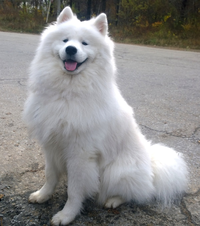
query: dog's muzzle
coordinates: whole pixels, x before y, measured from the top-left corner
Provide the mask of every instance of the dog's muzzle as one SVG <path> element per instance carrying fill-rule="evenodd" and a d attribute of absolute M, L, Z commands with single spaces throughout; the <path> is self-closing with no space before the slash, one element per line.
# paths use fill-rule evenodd
<path fill-rule="evenodd" d="M 68 71 L 72 72 L 78 69 L 82 64 L 86 62 L 88 58 L 87 57 L 84 61 L 80 62 L 77 62 L 75 59 L 75 54 L 77 53 L 77 49 L 73 46 L 68 46 L 68 48 L 67 46 L 65 50 L 67 57 L 67 59 L 63 61 L 64 65 L 64 68 Z"/>

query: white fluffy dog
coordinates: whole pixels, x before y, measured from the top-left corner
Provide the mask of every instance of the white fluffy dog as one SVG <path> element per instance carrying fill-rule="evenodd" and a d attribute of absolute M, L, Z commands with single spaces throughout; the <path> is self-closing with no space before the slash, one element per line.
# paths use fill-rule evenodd
<path fill-rule="evenodd" d="M 56 23 L 46 28 L 42 35 L 40 44 L 30 69 L 29 90 L 29 95 L 25 105 L 24 117 L 32 136 L 36 138 L 43 147 L 46 163 L 45 173 L 46 181 L 43 187 L 30 195 L 29 202 L 42 203 L 49 199 L 53 193 L 61 173 L 67 172 L 68 186 L 68 199 L 62 211 L 58 212 L 52 219 L 52 225 L 65 225 L 71 222 L 80 211 L 83 201 L 89 197 L 95 197 L 99 203 L 108 208 L 114 208 L 127 201 L 134 200 L 139 203 L 147 202 L 155 198 L 167 205 L 174 199 L 185 191 L 187 184 L 187 167 L 181 155 L 172 149 L 158 144 L 152 146 L 141 133 L 135 121 L 132 109 L 123 98 L 116 84 L 115 77 L 115 64 L 113 54 L 114 44 L 108 36 L 108 27 L 106 15 L 102 13 L 97 17 L 87 21 L 80 22 L 73 14 L 70 8 L 66 7 L 59 16 Z"/>

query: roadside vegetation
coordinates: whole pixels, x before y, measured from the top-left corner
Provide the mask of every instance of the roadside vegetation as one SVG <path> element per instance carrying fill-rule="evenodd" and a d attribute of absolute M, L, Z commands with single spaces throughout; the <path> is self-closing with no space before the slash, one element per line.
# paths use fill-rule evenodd
<path fill-rule="evenodd" d="M 31 0 L 27 1 L 17 0 L 0 0 L 0 31 L 10 31 L 34 33 L 40 33 L 47 24 L 55 21 L 58 14 L 65 6 L 70 5 L 73 10 L 81 20 L 88 19 L 102 12 L 106 13 L 108 17 L 110 33 L 111 36 L 116 42 L 143 44 L 193 49 L 200 49 L 200 0 Z"/>

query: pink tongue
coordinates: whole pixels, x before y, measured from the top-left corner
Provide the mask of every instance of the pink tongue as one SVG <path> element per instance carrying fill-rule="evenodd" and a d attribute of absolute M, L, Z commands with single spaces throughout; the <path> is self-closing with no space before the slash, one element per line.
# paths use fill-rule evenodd
<path fill-rule="evenodd" d="M 69 71 L 74 71 L 75 70 L 77 66 L 77 62 L 73 61 L 66 61 L 65 64 L 65 68 Z"/>

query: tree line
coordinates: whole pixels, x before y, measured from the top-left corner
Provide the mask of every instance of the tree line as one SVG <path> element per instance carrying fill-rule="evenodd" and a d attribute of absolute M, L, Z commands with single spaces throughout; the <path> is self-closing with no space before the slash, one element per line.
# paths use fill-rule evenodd
<path fill-rule="evenodd" d="M 32 32 L 39 32 L 48 20 L 48 22 L 55 21 L 58 14 L 68 4 L 81 20 L 87 20 L 94 16 L 95 16 L 102 12 L 106 13 L 108 18 L 110 30 L 116 36 L 135 36 L 155 32 L 161 35 L 168 35 L 170 34 L 175 36 L 179 34 L 185 35 L 185 39 L 189 35 L 199 37 L 200 31 L 200 0 L 29 0 L 25 1 L 19 0 L 0 0 L 0 29 L 5 26 Z"/>

